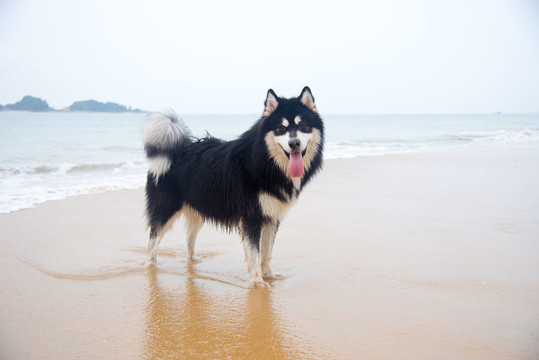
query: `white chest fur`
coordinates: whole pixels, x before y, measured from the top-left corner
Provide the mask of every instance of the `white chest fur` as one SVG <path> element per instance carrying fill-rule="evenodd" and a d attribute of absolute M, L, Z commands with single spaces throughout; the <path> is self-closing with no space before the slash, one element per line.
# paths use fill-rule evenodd
<path fill-rule="evenodd" d="M 271 219 L 279 221 L 279 220 L 283 219 L 290 207 L 296 203 L 296 197 L 283 201 L 267 193 L 259 193 L 259 201 L 263 214 Z"/>

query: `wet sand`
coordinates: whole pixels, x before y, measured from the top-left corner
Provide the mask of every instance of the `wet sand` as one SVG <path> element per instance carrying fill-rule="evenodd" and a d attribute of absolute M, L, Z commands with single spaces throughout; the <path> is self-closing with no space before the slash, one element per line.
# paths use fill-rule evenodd
<path fill-rule="evenodd" d="M 272 268 L 286 277 L 273 283 L 272 289 L 250 289 L 240 238 L 205 226 L 198 237 L 197 249 L 204 261 L 194 265 L 187 264 L 182 221 L 162 240 L 156 268 L 144 269 L 147 241 L 144 218 L 144 197 L 142 189 L 82 196 L 41 204 L 37 208 L 0 215 L 0 358 L 9 359 L 391 359 L 539 359 L 539 150 L 505 150 L 419 154 L 327 161 L 324 172 L 307 188 L 281 225 L 276 244 Z"/>

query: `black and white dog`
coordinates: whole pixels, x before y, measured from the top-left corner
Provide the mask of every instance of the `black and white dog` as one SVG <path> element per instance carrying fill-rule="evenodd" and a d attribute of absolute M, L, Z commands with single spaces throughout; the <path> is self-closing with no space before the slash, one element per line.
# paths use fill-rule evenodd
<path fill-rule="evenodd" d="M 148 264 L 155 264 L 158 246 L 163 236 L 183 213 L 186 222 L 188 255 L 191 261 L 196 261 L 194 249 L 197 234 L 204 222 L 209 221 L 230 231 L 238 229 L 242 239 L 252 288 L 269 286 L 263 279 L 269 280 L 278 277 L 271 271 L 270 264 L 275 236 L 280 222 L 297 199 L 303 188 L 321 168 L 323 159 L 324 135 L 324 126 L 309 88 L 305 87 L 298 98 L 280 98 L 270 89 L 267 94 L 263 116 L 247 131 L 236 140 L 226 141 L 208 136 L 202 139 L 193 138 L 188 129 L 174 114 L 152 113 L 147 119 L 144 131 L 144 144 L 150 167 L 147 178 L 146 191 L 147 214 L 150 231 Z"/>

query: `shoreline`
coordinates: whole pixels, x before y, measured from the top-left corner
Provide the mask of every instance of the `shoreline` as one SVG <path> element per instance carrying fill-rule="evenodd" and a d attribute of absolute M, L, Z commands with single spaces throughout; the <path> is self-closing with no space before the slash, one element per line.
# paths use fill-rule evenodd
<path fill-rule="evenodd" d="M 538 358 L 539 312 L 539 198 L 536 186 L 539 181 L 539 151 L 535 149 L 502 150 L 437 152 L 326 160 L 323 172 L 310 183 L 282 223 L 276 241 L 273 266 L 286 279 L 274 282 L 271 290 L 249 290 L 241 243 L 237 234 L 227 234 L 207 225 L 201 230 L 196 248 L 203 261 L 194 265 L 187 264 L 183 224 L 180 220 L 161 242 L 157 269 L 145 269 L 147 234 L 144 222 L 144 189 L 114 191 L 76 196 L 47 202 L 33 208 L 0 215 L 0 236 L 5 250 L 1 255 L 0 356 L 13 359 L 106 358 L 252 358 L 265 353 L 268 358 L 369 359 L 533 359 Z"/>
<path fill-rule="evenodd" d="M 497 156 L 508 157 L 513 153 L 528 154 L 539 153 L 539 148 L 534 144 L 523 144 L 508 143 L 504 144 L 485 144 L 481 147 L 470 148 L 465 146 L 452 148 L 434 148 L 427 151 L 422 150 L 397 153 L 383 154 L 361 155 L 353 157 L 335 158 L 328 158 L 324 159 L 324 164 L 331 162 L 347 162 L 364 161 L 369 162 L 378 160 L 397 161 L 400 159 L 406 160 L 411 158 L 424 159 L 440 156 L 444 157 L 477 156 L 486 156 L 490 157 Z M 29 207 L 25 207 L 0 214 L 0 216 L 15 213 L 21 211 L 30 210 L 50 202 L 62 201 L 83 196 L 89 196 L 106 193 L 111 193 L 136 190 L 144 190 L 145 183 L 137 187 L 125 187 L 114 185 L 107 185 L 113 187 L 117 186 L 119 189 L 89 190 L 80 194 L 64 195 L 60 198 L 47 200 L 36 203 Z M 107 186 L 96 186 L 96 188 L 101 187 Z"/>

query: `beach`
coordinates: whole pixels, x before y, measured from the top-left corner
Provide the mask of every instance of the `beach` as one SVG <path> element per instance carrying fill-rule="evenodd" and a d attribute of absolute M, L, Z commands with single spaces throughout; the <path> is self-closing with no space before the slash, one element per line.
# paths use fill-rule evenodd
<path fill-rule="evenodd" d="M 0 359 L 460 359 L 539 359 L 539 152 L 536 147 L 522 148 L 486 148 L 326 160 L 323 172 L 307 187 L 281 224 L 274 249 L 273 269 L 285 278 L 272 283 L 272 289 L 250 289 L 242 245 L 237 234 L 227 234 L 207 224 L 199 234 L 196 248 L 203 262 L 188 264 L 183 224 L 180 220 L 161 242 L 157 267 L 145 268 L 148 231 L 145 227 L 143 189 L 99 193 L 46 202 L 33 208 L 0 215 L 1 260 L 0 265 Z"/>

